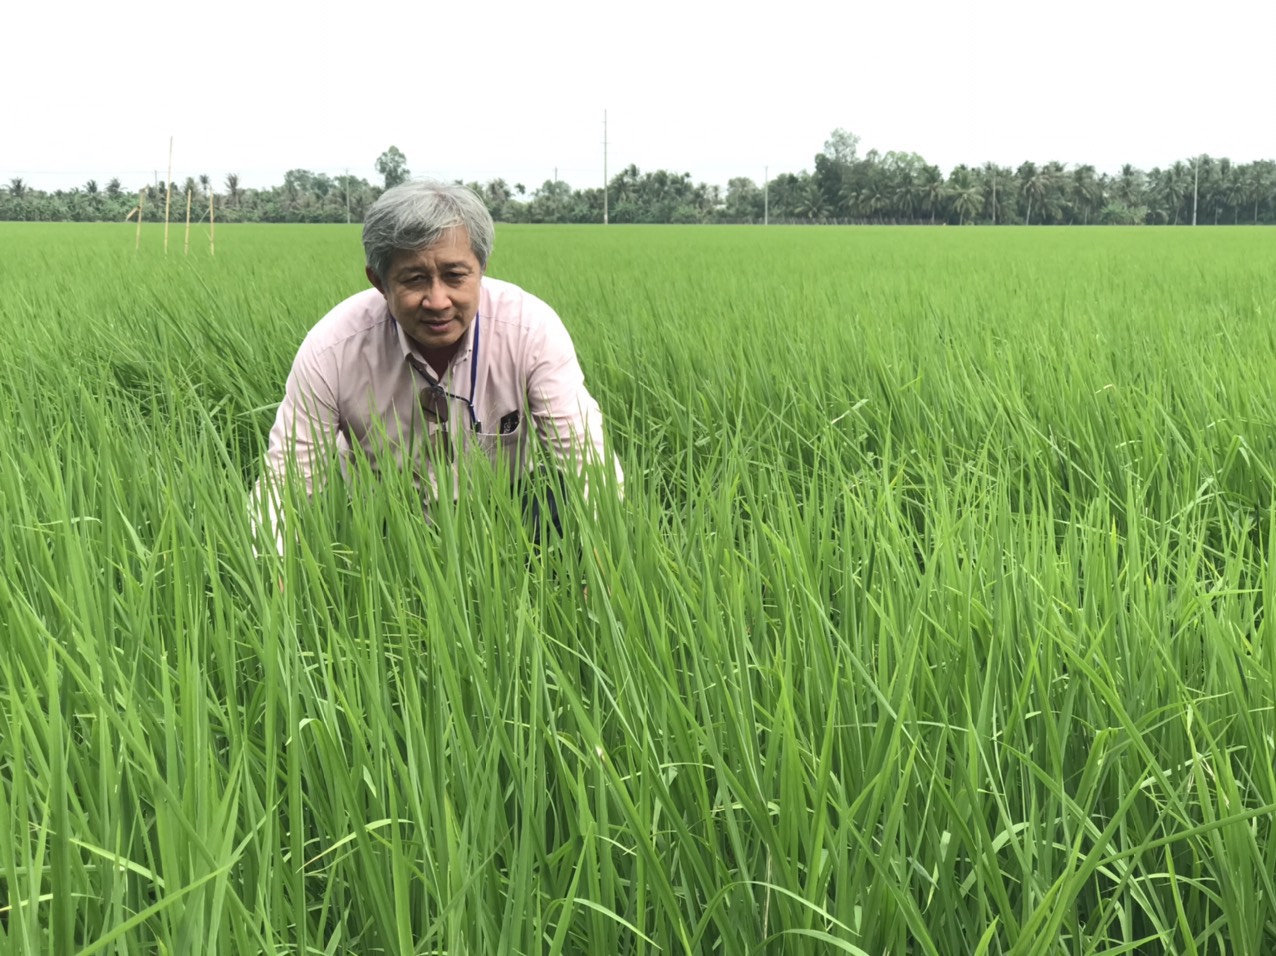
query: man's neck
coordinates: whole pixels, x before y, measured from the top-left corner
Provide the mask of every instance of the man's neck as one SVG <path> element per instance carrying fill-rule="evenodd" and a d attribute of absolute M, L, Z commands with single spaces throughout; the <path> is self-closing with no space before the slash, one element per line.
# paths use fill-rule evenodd
<path fill-rule="evenodd" d="M 459 341 L 442 349 L 435 349 L 427 350 L 418 348 L 419 352 L 436 375 L 441 380 L 452 360 L 460 349 L 461 342 Z"/>

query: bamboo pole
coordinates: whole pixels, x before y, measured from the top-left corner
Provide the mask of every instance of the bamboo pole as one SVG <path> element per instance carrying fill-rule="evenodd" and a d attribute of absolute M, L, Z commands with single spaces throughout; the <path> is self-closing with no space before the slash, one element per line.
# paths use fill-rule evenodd
<path fill-rule="evenodd" d="M 139 190 L 139 200 L 137 214 L 137 224 L 135 246 L 135 253 L 140 247 L 140 237 L 143 214 L 145 190 L 144 187 Z"/>
<path fill-rule="evenodd" d="M 170 143 L 166 189 L 165 216 L 164 245 L 164 251 L 167 255 L 168 248 L 169 226 L 172 178 L 172 163 L 173 137 L 170 135 Z"/>
<path fill-rule="evenodd" d="M 189 188 L 187 194 L 185 236 L 184 255 L 189 255 L 189 250 L 190 224 L 191 214 L 192 194 Z"/>
<path fill-rule="evenodd" d="M 210 256 L 215 255 L 215 226 L 214 203 L 214 191 L 210 187 L 209 194 L 210 242 Z"/>

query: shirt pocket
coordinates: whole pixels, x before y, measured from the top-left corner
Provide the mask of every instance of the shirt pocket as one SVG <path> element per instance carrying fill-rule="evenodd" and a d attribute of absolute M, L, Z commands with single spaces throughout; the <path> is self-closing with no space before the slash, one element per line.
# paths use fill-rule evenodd
<path fill-rule="evenodd" d="M 512 476 L 518 475 L 523 469 L 528 447 L 529 434 L 525 420 L 520 420 L 514 428 L 502 431 L 481 430 L 469 433 L 470 445 L 472 450 L 485 456 L 498 469 Z"/>

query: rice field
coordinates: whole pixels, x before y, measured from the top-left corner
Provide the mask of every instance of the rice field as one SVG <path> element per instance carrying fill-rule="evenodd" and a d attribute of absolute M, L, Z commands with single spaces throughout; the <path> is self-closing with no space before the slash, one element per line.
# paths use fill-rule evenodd
<path fill-rule="evenodd" d="M 566 321 L 626 472 L 625 498 L 567 488 L 568 539 L 534 551 L 515 494 L 478 468 L 458 505 L 427 526 L 407 476 L 331 488 L 294 509 L 300 544 L 283 556 L 254 557 L 246 498 L 300 337 L 334 302 L 365 286 L 357 227 L 221 227 L 214 259 L 201 238 L 162 256 L 160 226 L 147 226 L 136 254 L 131 226 L 0 227 L 0 509 L 0 952 L 18 954 L 1268 954 L 1276 950 L 1276 637 L 1264 607 L 1276 599 L 1276 232 L 1269 230 L 502 227 L 490 269 L 552 302 Z"/>

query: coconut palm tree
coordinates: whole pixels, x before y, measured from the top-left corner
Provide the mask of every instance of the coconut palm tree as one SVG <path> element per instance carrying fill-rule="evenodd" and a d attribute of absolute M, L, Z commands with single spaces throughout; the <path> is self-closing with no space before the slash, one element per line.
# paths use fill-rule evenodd
<path fill-rule="evenodd" d="M 1071 203 L 1074 209 L 1081 213 L 1083 224 L 1087 225 L 1092 215 L 1096 215 L 1103 205 L 1103 190 L 1096 177 L 1095 168 L 1091 165 L 1082 165 L 1072 171 L 1071 180 Z"/>
<path fill-rule="evenodd" d="M 1225 204 L 1233 211 L 1233 225 L 1238 224 L 1241 207 L 1246 204 L 1248 196 L 1247 184 L 1244 175 L 1244 167 L 1232 166 L 1229 160 L 1224 160 L 1228 165 L 1228 172 L 1222 190 L 1222 197 Z"/>
<path fill-rule="evenodd" d="M 1030 225 L 1033 201 L 1040 201 L 1045 195 L 1048 185 L 1046 174 L 1031 161 L 1025 161 L 1019 168 L 1016 174 L 1021 183 L 1022 194 L 1027 198 L 1025 225 Z"/>
<path fill-rule="evenodd" d="M 822 219 L 826 214 L 826 205 L 822 191 L 819 187 L 819 184 L 812 179 L 807 182 L 800 195 L 796 211 L 800 215 L 812 221 Z"/>
<path fill-rule="evenodd" d="M 850 207 L 854 215 L 866 220 L 873 219 L 889 206 L 889 200 L 880 183 L 874 178 L 870 180 L 854 195 Z"/>
<path fill-rule="evenodd" d="M 949 179 L 948 191 L 953 201 L 953 211 L 959 215 L 959 225 L 964 225 L 965 218 L 969 217 L 973 219 L 983 207 L 984 199 L 984 191 L 974 177 L 969 169 L 963 166 L 955 169 Z"/>
<path fill-rule="evenodd" d="M 918 200 L 924 195 L 911 168 L 902 168 L 897 172 L 891 187 L 891 196 L 894 209 L 902 219 L 912 220 Z"/>
<path fill-rule="evenodd" d="M 923 203 L 929 212 L 931 224 L 935 224 L 937 212 L 942 208 L 944 202 L 948 196 L 948 190 L 942 173 L 937 166 L 928 165 L 923 168 L 921 180 Z"/>
<path fill-rule="evenodd" d="M 1223 167 L 1230 167 L 1230 161 L 1225 159 L 1216 159 L 1207 155 L 1201 158 L 1200 201 L 1202 218 L 1213 211 L 1213 224 L 1217 225 L 1222 202 L 1221 195 L 1223 191 L 1226 177 L 1230 170 Z"/>
<path fill-rule="evenodd" d="M 1144 205 L 1142 193 L 1144 188 L 1143 175 L 1141 171 L 1127 163 L 1122 166 L 1117 179 L 1115 188 L 1117 199 L 1130 209 Z"/>
<path fill-rule="evenodd" d="M 1011 170 L 999 168 L 994 162 L 986 162 L 980 171 L 987 210 L 991 224 L 997 225 L 1000 209 L 1008 205 L 1013 208 L 1014 204 L 1013 189 L 1017 182 Z"/>
<path fill-rule="evenodd" d="M 1178 226 L 1183 204 L 1188 188 L 1188 171 L 1186 165 L 1180 160 L 1171 165 L 1163 174 L 1160 181 L 1160 188 L 1162 199 L 1167 209 L 1173 208 L 1173 224 Z"/>
<path fill-rule="evenodd" d="M 1257 161 L 1248 165 L 1245 169 L 1243 178 L 1245 183 L 1246 197 L 1246 203 L 1253 203 L 1253 221 L 1256 225 L 1259 220 L 1259 208 L 1262 201 L 1266 199 L 1276 191 L 1276 176 L 1272 175 L 1276 168 L 1276 164 L 1269 161 Z"/>

